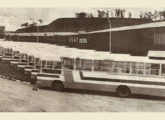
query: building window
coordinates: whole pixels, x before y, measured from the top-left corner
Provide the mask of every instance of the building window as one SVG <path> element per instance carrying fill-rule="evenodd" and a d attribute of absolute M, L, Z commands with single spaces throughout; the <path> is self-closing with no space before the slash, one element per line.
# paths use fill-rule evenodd
<path fill-rule="evenodd" d="M 81 38 L 80 40 L 79 38 L 79 43 L 87 43 L 87 38 Z"/>

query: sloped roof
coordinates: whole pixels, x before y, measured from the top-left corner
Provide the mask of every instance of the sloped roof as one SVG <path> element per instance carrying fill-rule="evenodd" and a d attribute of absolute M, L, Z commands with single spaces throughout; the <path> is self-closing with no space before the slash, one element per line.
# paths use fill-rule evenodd
<path fill-rule="evenodd" d="M 76 18 L 60 18 L 47 25 L 41 26 L 39 26 L 39 31 L 42 32 L 77 32 L 82 30 L 88 32 L 92 31 L 103 30 L 109 28 L 109 25 L 108 18 L 82 18 L 84 19 Z M 109 18 L 109 19 L 111 22 L 111 27 L 114 28 L 118 27 L 134 25 L 152 22 L 152 20 L 148 19 L 128 18 Z M 27 27 L 29 28 L 24 28 L 16 30 L 16 32 L 35 32 L 37 31 L 37 27 Z"/>
<path fill-rule="evenodd" d="M 165 21 L 160 21 L 162 22 L 157 22 L 149 23 L 138 25 L 127 26 L 115 28 L 107 29 L 96 31 L 88 32 L 87 34 L 93 33 L 108 32 L 113 31 L 117 31 L 132 30 L 139 29 L 154 28 L 165 27 Z"/>

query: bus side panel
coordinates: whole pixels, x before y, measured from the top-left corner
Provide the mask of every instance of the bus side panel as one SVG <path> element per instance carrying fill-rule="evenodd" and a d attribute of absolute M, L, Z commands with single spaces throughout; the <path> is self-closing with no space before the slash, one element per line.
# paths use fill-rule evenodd
<path fill-rule="evenodd" d="M 111 85 L 102 84 L 98 84 L 93 82 L 94 83 L 90 83 L 90 80 L 84 80 L 86 81 L 82 80 L 82 78 L 80 76 L 80 72 L 78 71 L 72 71 L 73 78 L 74 80 L 73 82 L 69 82 L 65 80 L 64 85 L 65 88 L 70 88 L 77 89 L 88 90 L 101 91 L 114 92 L 116 91 L 116 87 L 117 87 L 115 84 Z M 67 77 L 66 75 L 65 79 Z"/>
<path fill-rule="evenodd" d="M 78 83 L 74 82 L 76 83 L 70 83 L 66 82 L 64 84 L 66 89 L 67 88 L 71 88 L 75 89 L 88 90 L 98 91 L 111 92 L 115 92 L 116 91 L 116 87 L 118 86 L 114 85 L 105 85 L 101 84 L 87 83 Z"/>
<path fill-rule="evenodd" d="M 165 96 L 165 88 L 164 86 L 144 84 L 139 84 L 125 83 L 117 82 L 99 81 L 95 81 L 96 78 L 110 78 L 114 75 L 110 75 L 105 73 L 100 73 L 86 72 L 88 71 L 82 72 L 82 73 L 84 77 L 95 77 L 95 79 L 91 80 L 85 79 L 85 81 L 81 75 L 81 71 L 72 71 L 72 75 L 73 79 L 74 82 L 64 82 L 64 84 L 66 88 L 70 88 L 86 90 L 102 91 L 109 92 L 116 92 L 116 88 L 121 85 L 124 85 L 129 87 L 131 91 L 132 94 L 141 94 L 146 95 L 161 96 Z M 132 82 L 134 77 L 135 80 L 135 77 L 131 76 L 127 76 L 127 79 L 130 79 Z M 136 80 L 141 80 L 141 77 L 137 77 Z M 146 77 L 145 79 L 151 79 Z M 117 77 L 119 75 L 115 75 Z M 160 80 L 162 79 L 161 77 Z M 123 76 L 122 78 L 124 78 Z M 70 73 L 71 75 L 71 72 Z"/>
<path fill-rule="evenodd" d="M 74 71 L 72 72 L 73 74 L 74 82 L 81 81 L 80 72 L 78 71 Z"/>
<path fill-rule="evenodd" d="M 159 86 L 156 87 L 158 88 L 155 88 L 147 86 L 134 87 L 130 86 L 131 92 L 133 94 L 141 94 L 146 95 L 157 96 L 161 96 L 165 97 L 165 88 L 163 89 L 164 88 L 159 88 Z"/>
<path fill-rule="evenodd" d="M 73 71 L 65 70 L 63 71 L 64 75 L 64 80 L 63 84 L 64 82 L 64 87 L 67 88 L 74 88 L 74 85 L 77 83 L 74 83 L 78 80 L 80 80 L 80 76 L 78 71 Z M 80 86 L 79 85 L 79 87 L 80 87 Z M 76 86 L 76 88 L 77 88 L 77 87 Z"/>
<path fill-rule="evenodd" d="M 139 94 L 146 95 L 157 96 L 161 96 L 165 97 L 165 87 L 164 89 L 162 88 L 155 88 L 144 85 L 139 85 L 133 84 L 135 85 L 130 84 L 114 83 L 108 84 L 104 84 L 88 83 L 75 82 L 73 83 L 66 82 L 64 83 L 66 88 L 71 88 L 75 89 L 88 90 L 100 91 L 107 92 L 116 92 L 117 87 L 121 85 L 125 85 L 128 86 L 131 91 L 131 94 Z"/>

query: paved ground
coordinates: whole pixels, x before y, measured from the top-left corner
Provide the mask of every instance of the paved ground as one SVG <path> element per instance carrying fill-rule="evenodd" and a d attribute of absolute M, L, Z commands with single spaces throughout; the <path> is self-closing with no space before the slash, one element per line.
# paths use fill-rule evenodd
<path fill-rule="evenodd" d="M 23 112 L 56 112 L 78 112 L 76 111 L 83 112 L 95 111 L 104 112 L 118 112 L 116 111 L 123 112 L 128 111 L 132 112 L 137 111 L 164 111 L 165 113 L 165 98 L 152 97 L 146 96 L 133 96 L 130 98 L 119 98 L 114 95 L 115 94 L 105 93 L 91 92 L 83 91 L 71 90 L 67 90 L 64 92 L 58 92 L 46 89 L 38 89 L 38 91 L 32 91 L 32 87 L 30 84 L 26 83 L 22 83 L 18 81 L 13 81 L 7 80 L 3 78 L 0 78 L 0 111 L 3 112 L 12 112 L 16 111 Z"/>

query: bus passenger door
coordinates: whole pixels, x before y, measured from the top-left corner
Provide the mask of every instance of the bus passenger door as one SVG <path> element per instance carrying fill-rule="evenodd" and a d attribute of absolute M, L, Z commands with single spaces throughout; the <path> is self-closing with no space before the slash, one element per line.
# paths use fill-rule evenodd
<path fill-rule="evenodd" d="M 74 81 L 72 72 L 74 68 L 74 59 L 67 58 L 63 58 L 63 73 L 65 81 L 65 82 L 69 82 L 70 83 Z"/>
<path fill-rule="evenodd" d="M 74 82 L 72 71 L 73 70 L 65 70 L 63 71 L 65 82 Z"/>

